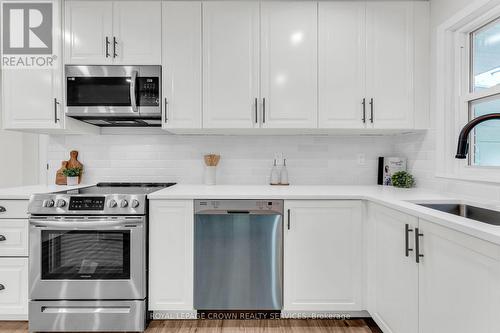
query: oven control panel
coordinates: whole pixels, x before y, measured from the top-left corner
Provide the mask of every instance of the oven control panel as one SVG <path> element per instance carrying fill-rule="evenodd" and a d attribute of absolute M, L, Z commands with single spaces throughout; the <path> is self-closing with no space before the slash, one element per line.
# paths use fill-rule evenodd
<path fill-rule="evenodd" d="M 147 200 L 145 195 L 119 194 L 91 195 L 77 195 L 65 193 L 55 193 L 51 194 L 35 194 L 30 200 L 28 209 L 30 214 L 39 215 L 136 215 L 142 215 L 147 213 Z"/>
<path fill-rule="evenodd" d="M 105 197 L 70 197 L 69 210 L 83 211 L 100 211 L 104 210 L 105 204 Z"/>

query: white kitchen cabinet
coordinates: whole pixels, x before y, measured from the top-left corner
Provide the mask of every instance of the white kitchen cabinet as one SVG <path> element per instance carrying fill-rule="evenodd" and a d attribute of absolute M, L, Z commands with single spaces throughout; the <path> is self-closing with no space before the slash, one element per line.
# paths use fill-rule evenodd
<path fill-rule="evenodd" d="M 117 40 L 115 62 L 128 65 L 161 65 L 162 39 L 161 35 L 162 19 L 161 1 L 115 1 L 113 4 L 113 35 Z"/>
<path fill-rule="evenodd" d="M 261 3 L 261 83 L 262 111 L 262 123 L 264 128 L 317 128 L 318 113 L 317 66 L 317 3 L 298 1 L 289 2 L 271 1 Z"/>
<path fill-rule="evenodd" d="M 28 258 L 0 258 L 0 320 L 27 319 L 28 309 Z"/>
<path fill-rule="evenodd" d="M 20 129 L 24 130 L 35 129 L 60 129 L 64 128 L 64 112 L 62 102 L 62 95 L 60 64 L 57 69 L 2 69 L 2 91 L 3 129 Z"/>
<path fill-rule="evenodd" d="M 0 219 L 0 257 L 28 256 L 28 228 L 29 222 L 25 219 Z"/>
<path fill-rule="evenodd" d="M 367 304 L 370 314 L 385 333 L 418 333 L 418 265 L 415 260 L 414 247 L 414 231 L 418 224 L 418 218 L 381 206 L 370 203 L 368 210 L 367 230 L 368 248 L 367 254 L 368 272 L 367 280 L 368 284 Z M 406 257 L 406 225 L 408 225 L 408 248 L 413 250 Z"/>
<path fill-rule="evenodd" d="M 64 22 L 65 32 L 65 64 L 82 64 L 87 65 L 108 63 L 112 61 L 113 41 L 113 3 L 109 1 L 66 1 Z"/>
<path fill-rule="evenodd" d="M 366 13 L 367 48 L 367 71 L 366 75 L 367 89 L 367 107 L 369 122 L 373 124 L 374 128 L 413 128 L 414 122 L 414 32 L 414 2 L 406 1 L 377 1 L 367 2 Z"/>
<path fill-rule="evenodd" d="M 194 209 L 192 200 L 150 200 L 149 241 L 149 309 L 159 311 L 188 311 L 193 310 L 193 294 L 194 220 Z"/>
<path fill-rule="evenodd" d="M 203 3 L 203 128 L 248 128 L 259 127 L 258 111 L 259 91 L 259 3 L 254 1 L 212 1 Z"/>
<path fill-rule="evenodd" d="M 365 87 L 366 47 L 366 2 L 328 1 L 319 3 L 318 44 L 319 56 L 319 128 L 361 128 L 365 127 L 367 116 L 366 112 L 368 105 L 366 101 Z"/>
<path fill-rule="evenodd" d="M 201 1 L 164 1 L 162 7 L 163 26 L 162 30 L 163 40 L 163 94 L 165 99 L 163 103 L 164 110 L 163 115 L 163 128 L 168 129 L 182 128 L 187 129 L 202 128 L 202 53 Z"/>
<path fill-rule="evenodd" d="M 419 312 L 420 316 L 419 329 L 420 333 L 438 333 L 447 332 L 462 333 L 479 332 L 483 333 L 492 332 L 500 332 L 500 324 L 497 318 L 500 307 L 500 250 L 498 246 L 424 220 L 419 221 L 419 232 L 423 234 L 420 240 L 420 252 L 424 255 L 419 266 Z"/>
<path fill-rule="evenodd" d="M 362 252 L 363 246 L 362 205 L 360 201 L 298 201 L 290 200 L 285 202 L 284 261 L 284 311 L 352 311 L 363 310 L 362 291 L 363 277 L 363 259 Z"/>
<path fill-rule="evenodd" d="M 135 65 L 160 64 L 161 60 L 161 3 L 157 1 L 67 1 L 65 5 L 65 64 L 124 64 Z"/>

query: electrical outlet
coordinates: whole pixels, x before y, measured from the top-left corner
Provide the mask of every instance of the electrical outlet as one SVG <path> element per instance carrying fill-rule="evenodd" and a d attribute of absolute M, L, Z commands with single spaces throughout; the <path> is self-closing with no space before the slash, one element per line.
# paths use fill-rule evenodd
<path fill-rule="evenodd" d="M 366 165 L 366 155 L 363 153 L 359 153 L 357 156 L 358 165 Z"/>

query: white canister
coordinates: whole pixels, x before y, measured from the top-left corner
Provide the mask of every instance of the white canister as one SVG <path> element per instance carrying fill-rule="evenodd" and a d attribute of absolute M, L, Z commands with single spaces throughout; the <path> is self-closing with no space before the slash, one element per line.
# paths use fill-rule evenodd
<path fill-rule="evenodd" d="M 217 167 L 215 166 L 206 166 L 205 171 L 205 185 L 216 185 L 216 173 Z"/>

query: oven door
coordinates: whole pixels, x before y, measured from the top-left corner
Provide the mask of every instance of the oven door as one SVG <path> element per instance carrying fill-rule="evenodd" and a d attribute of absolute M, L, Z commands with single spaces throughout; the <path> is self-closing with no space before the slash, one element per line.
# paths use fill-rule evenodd
<path fill-rule="evenodd" d="M 99 217 L 72 217 L 70 218 L 30 218 L 30 255 L 29 259 L 30 299 L 35 300 L 60 299 L 67 300 L 115 300 L 120 299 L 137 300 L 146 298 L 146 244 L 145 217 L 117 217 L 113 218 Z"/>

